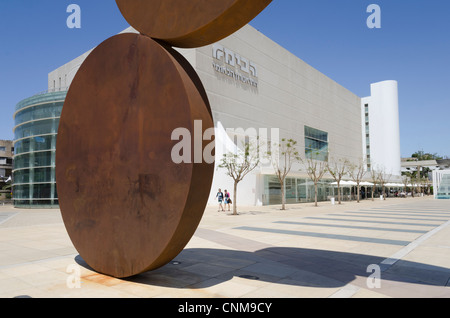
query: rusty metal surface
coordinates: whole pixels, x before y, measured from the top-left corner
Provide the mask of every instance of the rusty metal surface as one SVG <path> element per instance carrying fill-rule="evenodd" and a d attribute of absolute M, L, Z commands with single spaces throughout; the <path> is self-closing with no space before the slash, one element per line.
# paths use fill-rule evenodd
<path fill-rule="evenodd" d="M 204 46 L 218 41 L 232 34 L 248 23 L 270 4 L 272 0 L 182 0 L 115 0 L 123 15 L 130 25 L 143 34 L 156 39 L 162 40 L 174 46 L 188 48 Z"/>
<path fill-rule="evenodd" d="M 180 141 L 172 139 L 172 134 L 178 127 L 191 132 L 191 158 L 197 152 L 195 137 L 200 137 L 201 151 L 212 142 L 202 138 L 205 131 L 214 127 L 210 105 L 201 81 L 193 68 L 172 46 L 197 47 L 213 43 L 232 34 L 251 20 L 269 4 L 272 0 L 116 0 L 121 11 L 130 24 L 143 34 L 123 34 L 112 37 L 101 44 L 88 56 L 76 75 L 69 89 L 60 119 L 56 152 L 56 177 L 59 202 L 65 226 L 74 245 L 84 260 L 97 271 L 115 277 L 128 277 L 163 266 L 177 256 L 190 240 L 199 224 L 208 199 L 214 171 L 214 163 L 175 163 L 171 157 L 173 147 Z M 200 136 L 193 136 L 195 120 L 201 122 Z"/>
<path fill-rule="evenodd" d="M 206 94 L 197 75 L 188 62 L 170 48 L 165 48 L 146 36 L 134 34 L 121 34 L 106 40 L 91 53 L 80 68 L 68 92 L 61 116 L 57 141 L 56 164 L 56 177 L 61 213 L 70 238 L 83 259 L 95 270 L 114 277 L 127 277 L 160 267 L 171 261 L 188 243 L 200 221 L 208 199 L 215 164 L 173 163 L 171 156 L 172 147 L 179 141 L 171 141 L 171 135 L 174 129 L 184 127 L 193 132 L 194 120 L 201 120 L 203 131 L 214 126 Z M 204 140 L 203 147 L 210 142 Z"/>

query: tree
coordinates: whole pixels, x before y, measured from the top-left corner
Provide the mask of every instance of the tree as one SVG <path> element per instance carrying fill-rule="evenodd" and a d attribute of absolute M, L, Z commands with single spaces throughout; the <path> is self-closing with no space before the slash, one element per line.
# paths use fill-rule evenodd
<path fill-rule="evenodd" d="M 411 193 L 412 197 L 415 197 L 416 188 L 415 183 L 416 177 L 414 176 L 413 175 L 410 179 L 412 188 L 411 191 Z"/>
<path fill-rule="evenodd" d="M 296 162 L 302 161 L 296 148 L 297 141 L 291 139 L 287 139 L 283 138 L 279 144 L 275 143 L 272 146 L 273 150 L 267 151 L 267 156 L 269 157 L 276 174 L 281 186 L 282 205 L 281 210 L 285 210 L 285 204 L 286 202 L 284 185 L 286 176 L 288 175 L 291 170 L 293 164 Z"/>
<path fill-rule="evenodd" d="M 431 194 L 430 193 L 430 182 L 428 178 L 427 177 L 424 177 L 420 180 L 422 181 L 423 189 L 423 193 L 427 195 Z"/>
<path fill-rule="evenodd" d="M 411 155 L 412 158 L 416 158 L 418 161 L 433 160 L 443 159 L 443 157 L 438 155 L 437 153 L 432 154 L 430 153 L 426 153 L 422 150 L 420 151 L 418 151 Z"/>
<path fill-rule="evenodd" d="M 357 201 L 359 204 L 360 200 L 360 187 L 361 189 L 360 183 L 362 182 L 366 172 L 365 168 L 366 164 L 365 164 L 364 160 L 360 159 L 358 163 L 359 164 L 351 164 L 349 168 L 349 172 L 348 172 L 351 178 L 357 185 Z"/>
<path fill-rule="evenodd" d="M 422 150 L 412 153 L 411 157 L 418 161 L 417 170 L 415 175 L 412 176 L 415 178 L 419 178 L 422 182 L 418 182 L 418 190 L 420 194 L 422 191 L 422 187 L 421 189 L 420 183 L 426 183 L 427 181 L 422 178 L 426 178 L 429 182 L 428 175 L 431 171 L 430 167 L 422 166 L 420 165 L 420 161 L 437 160 L 443 159 L 444 157 L 439 155 L 436 153 L 426 153 Z M 412 160 L 407 160 L 410 161 L 414 161 Z"/>
<path fill-rule="evenodd" d="M 378 172 L 376 170 L 372 169 L 370 171 L 371 181 L 373 184 L 371 196 L 371 200 L 374 201 L 374 194 L 376 186 L 377 185 L 379 180 L 378 179 Z"/>
<path fill-rule="evenodd" d="M 378 173 L 378 179 L 379 183 L 382 188 L 382 192 L 383 198 L 384 200 L 386 196 L 385 190 L 385 186 L 387 182 L 388 183 L 391 176 L 391 175 L 386 174 L 385 169 L 380 169 L 380 170 Z"/>
<path fill-rule="evenodd" d="M 258 148 L 258 141 L 244 141 L 243 144 L 243 148 L 242 150 L 237 147 L 235 152 L 229 152 L 226 154 L 224 154 L 218 167 L 221 168 L 226 169 L 226 174 L 231 177 L 234 181 L 233 204 L 233 215 L 237 215 L 237 191 L 238 183 L 244 179 L 244 177 L 258 166 L 260 161 L 259 157 Z"/>
<path fill-rule="evenodd" d="M 411 185 L 411 196 L 414 197 L 414 193 L 415 189 L 414 184 L 415 177 L 417 173 L 417 171 L 412 171 L 414 172 L 408 171 L 404 172 L 402 172 L 402 178 L 403 182 L 405 182 L 405 178 L 404 180 L 403 177 L 406 177 L 406 179 Z M 406 185 L 405 186 L 406 188 Z"/>
<path fill-rule="evenodd" d="M 311 152 L 307 157 L 305 161 L 306 162 L 305 167 L 307 173 L 310 179 L 313 181 L 315 190 L 315 205 L 317 208 L 318 204 L 317 202 L 318 192 L 318 184 L 327 170 L 327 162 L 315 159 L 318 154 L 314 155 Z"/>
<path fill-rule="evenodd" d="M 410 181 L 410 177 L 407 175 L 403 175 L 402 178 L 402 182 L 404 186 L 405 198 L 407 197 L 407 188 Z"/>
<path fill-rule="evenodd" d="M 327 164 L 327 169 L 336 182 L 337 183 L 338 195 L 338 203 L 341 204 L 341 193 L 340 184 L 343 178 L 347 173 L 348 172 L 349 164 L 348 160 L 344 159 L 345 160 L 339 159 L 337 160 L 333 160 Z"/>

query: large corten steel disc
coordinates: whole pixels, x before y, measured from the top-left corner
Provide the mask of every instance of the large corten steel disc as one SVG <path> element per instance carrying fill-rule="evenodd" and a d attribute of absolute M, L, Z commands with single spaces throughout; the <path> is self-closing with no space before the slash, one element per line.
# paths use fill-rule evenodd
<path fill-rule="evenodd" d="M 188 62 L 170 48 L 165 48 L 146 36 L 128 33 L 115 36 L 105 41 L 90 54 L 81 67 L 70 87 L 61 116 L 58 134 L 56 160 L 56 172 L 59 201 L 64 222 L 73 243 L 82 258 L 96 271 L 115 277 L 129 277 L 167 264 L 186 246 L 199 224 L 208 198 L 214 170 L 214 164 L 200 163 L 174 163 L 171 157 L 172 148 L 180 141 L 171 140 L 172 132 L 178 128 L 185 128 L 194 133 L 194 120 L 202 120 L 202 134 L 206 129 L 214 127 L 206 94 L 198 78 Z M 211 144 L 210 140 L 200 143 L 204 147 Z"/>
<path fill-rule="evenodd" d="M 150 37 L 164 41 L 174 46 L 188 48 L 205 46 L 218 41 L 232 34 L 248 23 L 270 4 L 272 0 L 115 0 L 122 14 L 131 26 L 140 32 Z"/>

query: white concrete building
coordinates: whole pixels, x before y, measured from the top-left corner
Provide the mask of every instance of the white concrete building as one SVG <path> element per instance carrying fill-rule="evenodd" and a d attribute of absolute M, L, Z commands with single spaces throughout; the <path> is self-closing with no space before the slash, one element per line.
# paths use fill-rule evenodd
<path fill-rule="evenodd" d="M 367 161 L 368 169 L 382 170 L 387 174 L 397 177 L 401 176 L 400 132 L 399 121 L 399 110 L 398 83 L 395 81 L 384 81 L 371 85 L 371 96 L 362 99 L 362 119 L 364 124 L 363 135 L 363 154 Z"/>
<path fill-rule="evenodd" d="M 395 81 L 372 85 L 372 96 L 364 100 L 321 73 L 253 28 L 249 24 L 231 36 L 215 44 L 195 49 L 178 49 L 192 65 L 199 75 L 204 85 L 210 101 L 216 129 L 216 166 L 224 152 L 234 149 L 233 135 L 226 129 L 263 132 L 267 129 L 267 138 L 292 138 L 298 142 L 297 148 L 303 158 L 312 151 L 319 152 L 322 160 L 345 159 L 355 164 L 367 157 L 365 135 L 364 103 L 369 103 L 371 114 L 370 128 L 376 139 L 370 140 L 370 159 L 380 164 L 384 164 L 389 173 L 400 174 L 400 159 L 397 87 Z M 277 204 L 281 201 L 280 188 L 270 164 L 256 168 L 239 184 L 238 193 L 239 205 Z M 288 204 L 313 200 L 312 185 L 301 165 L 295 165 L 292 170 L 289 178 L 286 182 L 286 195 Z M 88 52 L 49 74 L 49 90 L 69 85 Z M 221 169 L 216 169 L 209 202 L 215 205 L 217 188 L 233 191 L 233 180 Z M 319 198 L 324 200 L 335 194 L 331 185 L 332 179 L 323 181 L 319 189 Z M 389 136 L 384 148 L 385 135 L 380 134 L 385 130 Z M 126 32 L 134 31 L 130 28 Z"/>

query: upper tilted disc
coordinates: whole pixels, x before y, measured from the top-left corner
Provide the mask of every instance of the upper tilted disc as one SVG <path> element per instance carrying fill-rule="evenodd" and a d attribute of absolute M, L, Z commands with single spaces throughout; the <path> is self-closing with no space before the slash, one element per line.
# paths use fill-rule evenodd
<path fill-rule="evenodd" d="M 185 48 L 200 47 L 214 43 L 230 35 L 237 31 L 253 19 L 270 4 L 272 0 L 116 0 L 118 7 L 129 24 L 141 33 L 153 38 L 161 40 L 173 46 Z"/>

